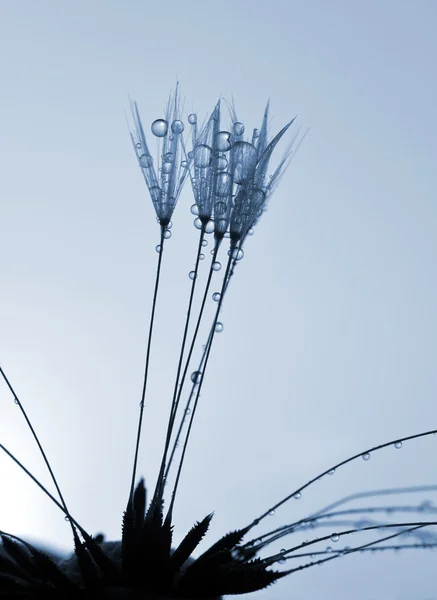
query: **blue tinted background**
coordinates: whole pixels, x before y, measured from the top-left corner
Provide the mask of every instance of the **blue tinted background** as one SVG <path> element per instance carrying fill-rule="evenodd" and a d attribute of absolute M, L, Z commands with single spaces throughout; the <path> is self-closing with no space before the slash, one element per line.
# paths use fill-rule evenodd
<path fill-rule="evenodd" d="M 288 1 L 152 2 L 5 0 L 0 4 L 0 164 L 2 285 L 0 299 L 0 358 L 39 433 L 73 513 L 92 533 L 103 530 L 111 540 L 119 537 L 121 514 L 126 503 L 143 366 L 144 349 L 159 231 L 128 137 L 124 115 L 130 94 L 138 100 L 146 125 L 162 115 L 169 89 L 180 79 L 186 112 L 210 110 L 220 95 L 235 99 L 238 112 L 247 129 L 259 126 L 265 102 L 271 97 L 273 133 L 298 112 L 302 125 L 312 127 L 248 246 L 223 312 L 224 331 L 217 338 L 181 486 L 175 518 L 177 541 L 196 520 L 215 510 L 209 540 L 248 522 L 278 499 L 335 462 L 380 442 L 436 427 L 436 176 L 435 2 Z M 351 556 L 292 576 L 258 596 L 278 600 L 323 598 L 349 600 L 432 598 L 435 590 L 433 553 L 422 551 Z M 159 454 L 179 342 L 197 240 L 188 208 L 192 201 L 187 187 L 174 218 L 173 236 L 167 246 L 140 469 L 152 484 Z M 366 462 L 360 460 L 306 491 L 299 502 L 291 501 L 268 520 L 272 526 L 294 520 L 339 497 L 362 490 L 436 482 L 436 437 L 385 450 Z M 57 509 L 12 465 L 1 456 L 0 528 L 69 548 L 70 530 Z M 44 481 L 49 481 L 28 431 L 4 386 L 0 388 L 0 439 Z"/>

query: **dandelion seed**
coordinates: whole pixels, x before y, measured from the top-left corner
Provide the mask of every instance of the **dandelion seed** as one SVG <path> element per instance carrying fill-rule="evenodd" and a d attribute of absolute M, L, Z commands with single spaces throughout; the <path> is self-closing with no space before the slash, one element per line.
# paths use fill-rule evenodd
<path fill-rule="evenodd" d="M 161 156 L 157 158 L 156 165 L 161 165 L 158 171 L 155 169 L 136 102 L 131 104 L 131 110 L 134 124 L 131 130 L 131 139 L 159 221 L 162 227 L 166 228 L 174 210 L 187 176 L 187 170 L 181 167 L 182 140 L 183 124 L 179 117 L 180 110 L 179 103 L 178 88 L 170 99 L 166 111 L 166 117 L 155 120 L 151 126 L 151 133 L 162 141 Z M 169 131 L 168 125 L 169 121 L 173 123 Z"/>

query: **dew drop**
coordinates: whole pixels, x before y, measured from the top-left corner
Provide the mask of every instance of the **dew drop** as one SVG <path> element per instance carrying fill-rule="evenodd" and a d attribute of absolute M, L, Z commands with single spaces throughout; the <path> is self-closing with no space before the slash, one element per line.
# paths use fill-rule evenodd
<path fill-rule="evenodd" d="M 253 228 L 249 228 L 247 232 L 247 235 L 252 236 L 254 234 L 254 230 Z"/>
<path fill-rule="evenodd" d="M 158 186 L 152 186 L 149 190 L 150 195 L 153 202 L 156 203 L 161 201 L 162 189 Z"/>
<path fill-rule="evenodd" d="M 199 255 L 199 259 L 202 260 L 204 260 L 205 256 L 203 253 L 200 253 Z"/>
<path fill-rule="evenodd" d="M 362 454 L 362 458 L 364 461 L 368 461 L 370 458 L 370 454 L 367 452 L 366 452 Z"/>
<path fill-rule="evenodd" d="M 215 292 L 212 294 L 212 298 L 215 302 L 219 302 L 219 301 L 221 297 L 221 296 L 220 292 Z"/>
<path fill-rule="evenodd" d="M 208 245 L 208 241 L 206 240 L 202 240 L 202 244 L 200 244 L 204 247 L 206 247 Z"/>
<path fill-rule="evenodd" d="M 173 166 L 172 163 L 168 162 L 164 162 L 162 166 L 162 172 L 165 174 L 169 174 L 172 170 Z"/>
<path fill-rule="evenodd" d="M 217 322 L 215 326 L 215 332 L 222 332 L 224 328 L 223 323 L 221 322 Z"/>
<path fill-rule="evenodd" d="M 235 248 L 232 253 L 232 258 L 237 261 L 241 260 L 244 256 L 244 252 L 242 248 Z"/>
<path fill-rule="evenodd" d="M 205 168 L 209 166 L 211 162 L 212 154 L 212 150 L 208 145 L 204 144 L 200 144 L 195 147 L 194 153 L 194 162 L 195 166 L 201 168 Z"/>
<path fill-rule="evenodd" d="M 172 221 L 169 221 L 167 225 L 167 229 L 171 229 L 173 225 Z"/>
<path fill-rule="evenodd" d="M 197 123 L 197 115 L 193 113 L 191 113 L 188 117 L 188 122 L 193 125 Z"/>
<path fill-rule="evenodd" d="M 402 447 L 402 441 L 398 441 L 394 443 L 394 447 L 397 449 L 403 448 Z"/>
<path fill-rule="evenodd" d="M 275 510 L 273 509 L 271 510 L 270 510 L 268 514 L 270 515 L 268 516 L 272 516 L 275 515 Z"/>
<path fill-rule="evenodd" d="M 202 230 L 202 222 L 200 218 L 198 216 L 193 222 L 195 227 L 200 230 L 201 228 Z"/>
<path fill-rule="evenodd" d="M 220 152 L 227 151 L 229 150 L 231 146 L 230 139 L 230 132 L 226 131 L 221 131 L 217 133 L 216 147 Z"/>
<path fill-rule="evenodd" d="M 191 381 L 196 384 L 199 384 L 201 380 L 202 376 L 202 372 L 200 371 L 193 371 L 191 375 Z"/>
<path fill-rule="evenodd" d="M 191 413 L 191 409 L 190 408 L 186 408 L 185 410 L 185 414 L 187 415 Z"/>
<path fill-rule="evenodd" d="M 166 135 L 168 128 L 168 123 L 166 120 L 162 119 L 157 119 L 152 123 L 151 128 L 152 133 L 157 137 L 163 137 Z"/>
<path fill-rule="evenodd" d="M 142 154 L 139 158 L 139 164 L 141 168 L 149 168 L 152 166 L 153 162 L 153 161 L 152 157 L 148 154 Z"/>
<path fill-rule="evenodd" d="M 283 557 L 278 560 L 278 564 L 284 564 L 286 561 L 287 560 Z"/>
<path fill-rule="evenodd" d="M 137 143 L 136 144 L 136 148 L 139 149 L 141 148 L 141 143 L 139 142 Z"/>
<path fill-rule="evenodd" d="M 255 168 L 257 157 L 257 151 L 255 147 L 248 142 L 243 141 L 239 141 L 234 144 L 232 149 L 234 165 L 233 174 L 234 183 L 243 184 L 252 175 Z"/>
<path fill-rule="evenodd" d="M 254 138 L 258 138 L 260 135 L 260 130 L 258 129 L 254 129 L 253 132 L 253 136 Z"/>
<path fill-rule="evenodd" d="M 189 151 L 187 155 L 189 159 L 192 159 L 194 155 L 194 152 L 193 151 Z"/>
<path fill-rule="evenodd" d="M 209 234 L 213 232 L 214 230 L 214 223 L 211 219 L 210 222 L 209 220 L 205 226 L 205 233 Z"/>
<path fill-rule="evenodd" d="M 199 208 L 197 204 L 196 203 L 190 206 L 190 212 L 194 215 L 198 215 L 199 213 Z"/>
<path fill-rule="evenodd" d="M 240 122 L 236 122 L 233 126 L 233 131 L 235 135 L 239 136 L 243 134 L 245 129 L 244 124 Z"/>
<path fill-rule="evenodd" d="M 173 133 L 175 133 L 179 134 L 183 132 L 184 128 L 184 123 L 180 120 L 174 120 L 171 125 L 171 129 Z"/>
<path fill-rule="evenodd" d="M 227 165 L 228 167 L 228 162 L 226 158 L 227 157 L 221 156 L 218 159 L 217 163 L 217 167 L 219 171 L 226 169 Z"/>
<path fill-rule="evenodd" d="M 212 265 L 212 269 L 215 271 L 219 271 L 220 270 L 222 265 L 221 264 L 219 261 L 214 261 Z"/>
<path fill-rule="evenodd" d="M 172 163 L 174 157 L 172 152 L 167 152 L 164 156 L 164 162 Z"/>
<path fill-rule="evenodd" d="M 294 499 L 299 500 L 301 498 L 301 494 L 302 493 L 298 492 L 294 495 Z"/>
<path fill-rule="evenodd" d="M 157 244 L 159 245 L 156 245 L 155 249 L 157 253 L 158 251 L 158 254 L 161 250 L 161 245 Z"/>
<path fill-rule="evenodd" d="M 165 229 L 164 233 L 163 234 L 164 239 L 169 239 L 172 235 L 171 231 L 169 229 Z"/>
<path fill-rule="evenodd" d="M 190 271 L 189 274 L 189 278 L 192 280 L 196 279 L 195 278 L 195 271 Z"/>
<path fill-rule="evenodd" d="M 330 537 L 331 541 L 336 542 L 338 542 L 340 538 L 339 534 L 337 533 L 332 533 Z"/>
<path fill-rule="evenodd" d="M 14 402 L 17 406 L 19 403 L 19 402 L 18 398 L 14 398 Z"/>
<path fill-rule="evenodd" d="M 325 549 L 325 552 L 329 553 L 332 552 L 332 548 L 331 546 L 327 546 Z"/>
<path fill-rule="evenodd" d="M 418 510 L 422 512 L 433 511 L 435 508 L 434 503 L 429 500 L 425 500 L 419 505 Z"/>
<path fill-rule="evenodd" d="M 335 468 L 328 471 L 328 475 L 334 475 L 336 471 L 335 469 Z"/>
<path fill-rule="evenodd" d="M 186 160 L 182 160 L 181 163 L 181 167 L 186 168 L 188 163 L 187 162 Z"/>
<path fill-rule="evenodd" d="M 217 196 L 225 197 L 230 195 L 232 190 L 232 177 L 228 172 L 223 171 L 218 174 L 216 182 L 215 191 Z"/>

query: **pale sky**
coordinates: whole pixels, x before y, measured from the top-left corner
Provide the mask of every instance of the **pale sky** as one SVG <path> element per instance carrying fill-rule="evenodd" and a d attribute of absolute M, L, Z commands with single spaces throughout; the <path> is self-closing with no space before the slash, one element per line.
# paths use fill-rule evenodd
<path fill-rule="evenodd" d="M 435 279 L 437 90 L 435 81 L 437 5 L 432 1 L 272 1 L 224 0 L 216 5 L 198 0 L 158 3 L 137 0 L 0 1 L 0 159 L 2 289 L 0 296 L 0 359 L 40 436 L 73 514 L 91 534 L 103 530 L 111 540 L 119 537 L 121 518 L 128 494 L 159 230 L 148 194 L 132 149 L 125 121 L 130 96 L 137 100 L 146 125 L 162 115 L 170 90 L 179 79 L 187 113 L 208 114 L 220 96 L 235 101 L 238 114 L 248 130 L 259 126 L 266 101 L 270 98 L 273 134 L 296 114 L 309 133 L 256 230 L 230 288 L 222 319 L 225 327 L 215 342 L 175 511 L 175 539 L 180 539 L 196 520 L 216 511 L 207 542 L 252 520 L 279 499 L 340 460 L 382 442 L 437 427 L 436 391 L 437 289 Z M 139 471 L 152 486 L 161 447 L 197 241 L 189 208 L 194 200 L 187 186 L 177 207 L 164 264 Z M 435 595 L 435 554 L 423 550 L 347 557 L 294 575 L 253 596 L 270 600 L 332 600 L 428 600 Z M 268 519 L 272 527 L 295 520 L 338 498 L 364 490 L 436 483 L 436 436 L 354 462 L 306 491 L 298 502 L 292 500 Z M 0 529 L 65 548 L 71 547 L 70 531 L 60 511 L 4 457 L 0 457 Z M 0 385 L 0 440 L 48 485 L 49 480 L 27 428 L 5 387 Z M 399 502 L 437 501 L 437 496 L 402 497 Z"/>

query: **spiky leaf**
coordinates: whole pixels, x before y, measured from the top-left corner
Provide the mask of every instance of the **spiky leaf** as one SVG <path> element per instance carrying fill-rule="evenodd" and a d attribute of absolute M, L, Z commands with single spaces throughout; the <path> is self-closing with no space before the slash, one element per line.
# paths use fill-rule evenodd
<path fill-rule="evenodd" d="M 14 540 L 3 534 L 1 534 L 1 538 L 3 543 L 4 550 L 11 556 L 21 569 L 22 569 L 34 578 L 40 580 L 38 571 L 35 566 L 32 562 L 29 553 L 25 547 Z"/>
<path fill-rule="evenodd" d="M 187 534 L 171 556 L 170 562 L 172 570 L 176 571 L 187 561 L 206 533 L 209 527 L 213 514 L 211 513 L 205 517 L 202 521 L 196 523 Z"/>
<path fill-rule="evenodd" d="M 201 555 L 196 562 L 199 562 L 205 559 L 214 554 L 224 550 L 231 550 L 241 542 L 244 536 L 247 532 L 248 528 L 242 529 L 230 532 L 221 538 Z"/>
<path fill-rule="evenodd" d="M 138 531 L 142 527 L 144 520 L 145 516 L 146 504 L 146 489 L 144 485 L 144 480 L 145 479 L 141 478 L 135 490 L 134 495 L 133 502 L 133 506 L 135 517 L 135 529 Z"/>

